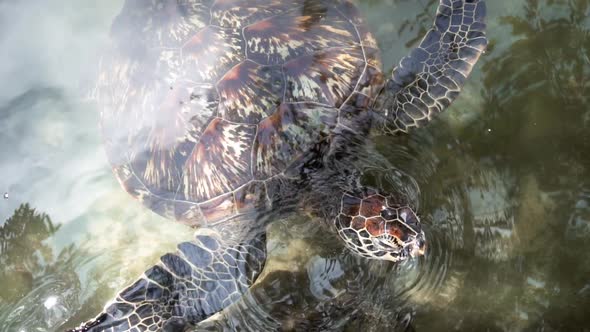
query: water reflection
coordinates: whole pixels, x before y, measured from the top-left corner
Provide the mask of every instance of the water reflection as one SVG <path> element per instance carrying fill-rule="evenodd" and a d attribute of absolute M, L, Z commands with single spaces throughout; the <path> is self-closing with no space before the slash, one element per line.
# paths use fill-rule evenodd
<path fill-rule="evenodd" d="M 23 204 L 14 213 L 0 228 L 0 263 L 2 267 L 0 271 L 0 284 L 5 285 L 0 290 L 0 320 L 4 331 L 53 331 L 68 319 L 71 314 L 78 306 L 78 296 L 80 292 L 80 283 L 75 269 L 83 260 L 78 250 L 72 245 L 57 252 L 44 242 L 53 235 L 59 229 L 46 214 L 37 212 L 27 204 Z"/>
<path fill-rule="evenodd" d="M 500 38 L 497 32 L 496 43 L 484 60 L 482 86 L 484 92 L 483 113 L 473 122 L 459 126 L 451 118 L 417 135 L 427 138 L 410 138 L 409 147 L 423 146 L 429 142 L 442 142 L 429 147 L 436 157 L 429 158 L 436 166 L 436 174 L 427 179 L 417 176 L 423 193 L 424 206 L 431 214 L 432 227 L 443 229 L 451 244 L 442 247 L 454 252 L 447 264 L 448 274 L 437 290 L 440 294 L 419 309 L 415 322 L 417 330 L 483 330 L 571 330 L 590 325 L 583 313 L 590 300 L 585 292 L 590 260 L 581 254 L 589 249 L 588 235 L 583 232 L 587 213 L 585 208 L 589 158 L 587 91 L 586 77 L 590 66 L 586 56 L 588 49 L 588 1 L 524 1 L 522 10 L 523 16 L 502 16 L 496 29 L 510 27 L 517 38 Z M 420 160 L 428 154 L 416 149 Z M 557 309 L 559 304 L 569 309 Z"/>

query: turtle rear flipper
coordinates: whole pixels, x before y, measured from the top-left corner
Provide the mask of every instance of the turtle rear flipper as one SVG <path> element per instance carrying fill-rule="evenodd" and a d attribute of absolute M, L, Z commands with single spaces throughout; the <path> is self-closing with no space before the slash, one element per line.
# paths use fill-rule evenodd
<path fill-rule="evenodd" d="M 69 332 L 100 331 L 118 332 L 127 331 L 183 331 L 188 327 L 197 323 L 220 311 L 240 298 L 247 290 L 262 270 L 266 257 L 266 249 L 265 234 L 260 234 L 250 240 L 232 244 L 217 234 L 207 235 L 197 233 L 195 241 L 180 243 L 176 253 L 169 253 L 161 257 L 160 262 L 146 271 L 138 280 L 117 295 L 96 318 Z"/>
<path fill-rule="evenodd" d="M 412 50 L 410 54 L 402 59 L 392 74 L 378 99 L 378 104 L 375 108 L 383 117 L 383 126 L 386 132 L 406 132 L 412 127 L 419 127 L 432 119 L 434 115 L 445 110 L 458 95 L 473 67 L 487 46 L 487 40 L 485 34 L 485 21 L 486 9 L 484 0 L 441 0 L 433 26 L 424 37 L 419 46 Z"/>

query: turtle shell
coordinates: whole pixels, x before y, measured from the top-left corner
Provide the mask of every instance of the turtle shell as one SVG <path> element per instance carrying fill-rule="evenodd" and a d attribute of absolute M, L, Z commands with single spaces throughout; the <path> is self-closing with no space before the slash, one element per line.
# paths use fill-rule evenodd
<path fill-rule="evenodd" d="M 128 0 L 112 27 L 113 51 L 103 62 L 98 85 L 102 130 L 108 157 L 122 186 L 156 212 L 194 225 L 216 223 L 272 200 L 276 186 L 269 185 L 271 181 L 279 181 L 287 169 L 303 157 L 315 145 L 322 142 L 329 144 L 337 127 L 354 130 L 351 114 L 366 112 L 382 86 L 383 78 L 377 45 L 354 5 L 346 1 L 219 0 L 215 1 L 175 0 Z"/>

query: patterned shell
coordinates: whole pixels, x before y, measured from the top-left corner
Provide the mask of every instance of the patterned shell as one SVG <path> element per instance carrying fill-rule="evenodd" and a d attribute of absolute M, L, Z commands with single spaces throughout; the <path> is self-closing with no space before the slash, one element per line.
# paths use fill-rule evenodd
<path fill-rule="evenodd" d="M 384 83 L 377 46 L 354 5 L 346 1 L 278 0 L 128 0 L 112 26 L 113 51 L 102 63 L 97 92 L 101 108 L 102 130 L 109 159 L 120 182 L 126 190 L 156 212 L 192 225 L 214 224 L 272 201 L 276 185 L 289 167 L 320 142 L 329 142 L 336 128 L 347 128 L 348 112 L 365 112 Z"/>

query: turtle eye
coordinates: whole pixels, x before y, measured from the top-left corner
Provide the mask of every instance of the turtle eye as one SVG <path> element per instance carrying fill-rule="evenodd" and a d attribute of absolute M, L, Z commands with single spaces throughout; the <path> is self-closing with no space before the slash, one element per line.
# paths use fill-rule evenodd
<path fill-rule="evenodd" d="M 382 217 L 387 220 L 391 220 L 396 218 L 396 213 L 392 209 L 386 208 L 381 211 L 381 217 Z"/>

